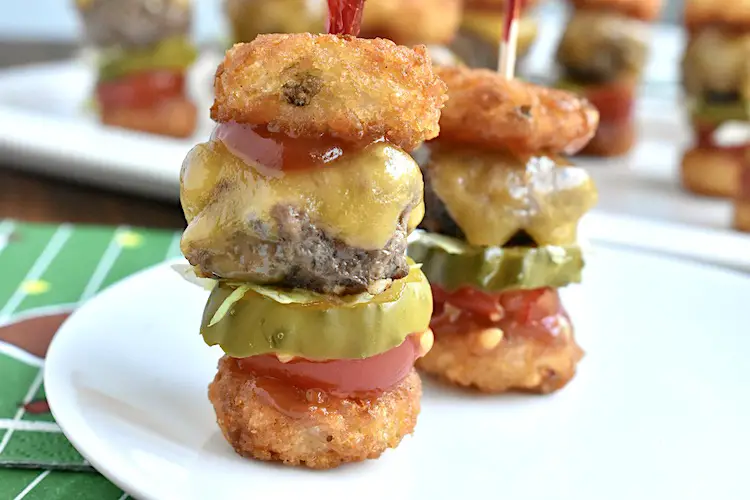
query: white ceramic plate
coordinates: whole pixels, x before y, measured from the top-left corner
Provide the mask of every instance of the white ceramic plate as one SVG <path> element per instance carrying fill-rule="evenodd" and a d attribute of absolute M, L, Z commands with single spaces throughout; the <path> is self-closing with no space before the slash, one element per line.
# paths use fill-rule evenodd
<path fill-rule="evenodd" d="M 750 371 L 743 366 L 750 348 L 746 310 L 750 279 L 732 272 L 616 248 L 596 247 L 587 267 L 585 284 L 562 291 L 577 330 L 578 340 L 587 352 L 572 383 L 554 396 L 483 396 L 427 383 L 416 433 L 376 460 L 319 473 L 238 458 L 219 433 L 206 392 L 221 351 L 206 347 L 196 332 L 206 293 L 185 282 L 165 265 L 143 272 L 107 290 L 73 315 L 55 337 L 47 358 L 45 381 L 51 409 L 66 435 L 96 468 L 138 499 L 337 498 L 480 498 L 610 500 L 641 498 L 736 499 L 746 493 L 745 467 L 750 441 Z"/>

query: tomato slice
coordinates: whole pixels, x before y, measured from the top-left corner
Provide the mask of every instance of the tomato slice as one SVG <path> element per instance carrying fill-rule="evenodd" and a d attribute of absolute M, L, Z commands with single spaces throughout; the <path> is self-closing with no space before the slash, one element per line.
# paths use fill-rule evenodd
<path fill-rule="evenodd" d="M 611 84 L 587 87 L 584 93 L 586 97 L 598 110 L 600 114 L 600 120 L 603 122 L 620 122 L 625 121 L 631 117 L 633 113 L 634 101 L 634 91 L 632 85 L 623 83 L 616 83 Z"/>
<path fill-rule="evenodd" d="M 238 366 L 241 370 L 252 373 L 258 377 L 270 377 L 287 383 L 303 390 L 319 390 L 338 398 L 365 397 L 378 394 L 391 389 L 398 385 L 410 372 L 416 359 L 425 353 L 421 343 L 421 334 L 412 334 L 402 344 L 386 352 L 364 359 L 313 361 L 297 358 L 282 363 L 276 355 L 263 355 L 237 359 Z"/>
<path fill-rule="evenodd" d="M 344 142 L 330 137 L 307 138 L 303 137 L 291 137 L 283 133 L 269 132 L 265 126 L 248 125 L 231 122 L 217 124 L 212 135 L 212 140 L 219 140 L 236 156 L 250 164 L 262 166 L 267 169 L 288 171 L 327 166 L 344 155 L 362 149 L 366 144 Z"/>
<path fill-rule="evenodd" d="M 569 325 L 569 319 L 560 299 L 558 291 L 552 288 L 543 288 L 531 290 L 518 290 L 491 294 L 467 286 L 450 293 L 433 283 L 434 312 L 430 327 L 438 338 L 442 335 L 451 334 L 460 334 L 486 328 L 500 328 L 507 337 L 525 337 L 551 343 L 557 340 L 561 333 L 561 325 Z"/>
<path fill-rule="evenodd" d="M 184 96 L 185 90 L 185 79 L 184 74 L 172 71 L 161 70 L 131 75 L 117 80 L 100 82 L 96 88 L 97 99 L 102 107 L 111 109 L 124 107 L 131 108 L 146 108 L 154 106 L 162 101 L 173 97 Z"/>

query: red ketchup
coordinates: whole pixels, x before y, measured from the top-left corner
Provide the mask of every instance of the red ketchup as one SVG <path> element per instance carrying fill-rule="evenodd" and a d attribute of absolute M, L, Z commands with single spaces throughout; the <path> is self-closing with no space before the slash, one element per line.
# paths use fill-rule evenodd
<path fill-rule="evenodd" d="M 327 31 L 329 34 L 358 36 L 360 29 L 363 9 L 365 0 L 328 0 L 329 13 L 327 21 Z"/>
<path fill-rule="evenodd" d="M 253 388 L 258 396 L 284 413 L 295 418 L 304 415 L 311 409 L 339 404 L 342 398 L 366 399 L 379 396 L 383 392 L 393 389 L 405 379 L 412 369 L 417 358 L 423 354 L 419 335 L 410 335 L 402 344 L 383 353 L 364 359 L 313 361 L 297 358 L 285 363 L 280 361 L 276 355 L 262 355 L 234 360 L 239 371 L 250 373 L 255 377 Z"/>
<path fill-rule="evenodd" d="M 311 138 L 301 137 L 294 138 L 280 132 L 269 132 L 265 126 L 245 125 L 232 122 L 218 124 L 214 130 L 211 139 L 221 141 L 230 152 L 250 165 L 258 167 L 261 172 L 270 176 L 285 171 L 302 170 L 317 167 L 327 166 L 349 152 L 361 150 L 367 144 L 340 141 L 327 136 Z"/>
<path fill-rule="evenodd" d="M 434 311 L 430 326 L 437 338 L 442 335 L 461 334 L 487 328 L 500 328 L 507 338 L 527 338 L 551 344 L 561 339 L 562 330 L 570 324 L 567 313 L 563 307 L 557 290 L 552 288 L 543 288 L 532 290 L 519 290 L 497 293 L 489 293 L 469 287 L 463 287 L 451 292 L 445 290 L 433 283 Z"/>

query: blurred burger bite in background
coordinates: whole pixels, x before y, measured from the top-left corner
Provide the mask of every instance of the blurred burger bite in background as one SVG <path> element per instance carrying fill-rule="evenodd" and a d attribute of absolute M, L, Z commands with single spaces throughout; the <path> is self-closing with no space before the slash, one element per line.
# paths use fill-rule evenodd
<path fill-rule="evenodd" d="M 728 197 L 744 194 L 740 188 L 741 171 L 750 148 L 750 128 L 747 105 L 750 94 L 750 5 L 739 1 L 730 8 L 722 2 L 701 0 L 686 0 L 684 19 L 688 38 L 682 61 L 682 83 L 686 97 L 688 115 L 694 134 L 694 144 L 685 153 L 682 159 L 681 172 L 682 185 L 689 191 L 702 195 Z M 744 208 L 746 202 L 738 201 L 736 225 L 750 229 Z"/>

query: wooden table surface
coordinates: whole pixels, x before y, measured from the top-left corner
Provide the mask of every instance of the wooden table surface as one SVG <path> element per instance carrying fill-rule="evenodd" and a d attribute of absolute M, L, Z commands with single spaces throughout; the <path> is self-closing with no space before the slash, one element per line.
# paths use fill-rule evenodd
<path fill-rule="evenodd" d="M 77 185 L 56 179 L 15 171 L 13 165 L 0 158 L 0 219 L 11 218 L 24 221 L 111 224 L 125 224 L 150 227 L 179 228 L 185 224 L 178 204 L 169 204 Z M 35 63 L 71 57 L 75 52 L 76 46 L 56 43 L 0 41 L 0 67 L 21 64 Z"/>

